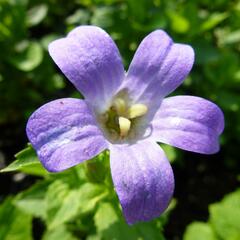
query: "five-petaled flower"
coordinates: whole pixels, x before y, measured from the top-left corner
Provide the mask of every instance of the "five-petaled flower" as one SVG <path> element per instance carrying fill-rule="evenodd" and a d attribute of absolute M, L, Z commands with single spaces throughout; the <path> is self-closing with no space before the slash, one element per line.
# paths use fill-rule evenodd
<path fill-rule="evenodd" d="M 159 216 L 167 207 L 172 196 L 174 188 L 174 178 L 172 169 L 162 149 L 156 142 L 162 142 L 186 150 L 206 154 L 212 154 L 219 150 L 218 138 L 224 127 L 224 118 L 220 109 L 213 103 L 198 97 L 190 96 L 176 96 L 163 99 L 181 84 L 191 69 L 194 61 L 194 51 L 189 45 L 173 43 L 172 39 L 162 30 L 157 30 L 151 33 L 143 40 L 138 48 L 127 72 L 125 73 L 118 49 L 108 34 L 103 30 L 94 26 L 80 26 L 71 31 L 66 37 L 52 42 L 49 46 L 49 53 L 60 69 L 73 84 L 84 96 L 84 100 L 69 98 L 59 99 L 45 104 L 32 114 L 27 124 L 27 135 L 45 168 L 50 171 L 57 172 L 71 167 L 95 156 L 106 149 L 110 149 L 110 163 L 113 182 L 123 210 L 124 215 L 128 223 L 132 224 L 138 221 L 147 221 Z"/>

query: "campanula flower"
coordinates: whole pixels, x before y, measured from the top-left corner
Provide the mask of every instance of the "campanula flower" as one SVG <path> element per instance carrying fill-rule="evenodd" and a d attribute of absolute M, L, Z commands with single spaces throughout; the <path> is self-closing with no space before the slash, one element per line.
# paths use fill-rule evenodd
<path fill-rule="evenodd" d="M 147 221 L 159 216 L 167 207 L 172 196 L 174 188 L 174 178 L 171 166 L 163 151 L 157 142 L 165 143 L 186 150 L 206 154 L 216 153 L 219 149 L 218 139 L 224 128 L 224 118 L 222 112 L 214 103 L 198 97 L 190 96 L 177 96 L 164 98 L 178 87 L 183 81 L 191 69 L 194 61 L 194 51 L 189 45 L 174 43 L 167 33 L 162 30 L 156 30 L 144 38 L 137 50 L 126 74 L 118 49 L 113 41 L 105 31 L 95 26 L 80 26 L 71 31 L 66 37 L 52 42 L 49 46 L 49 53 L 59 68 L 72 83 L 84 96 L 84 100 L 69 98 L 59 99 L 45 104 L 32 114 L 27 124 L 27 135 L 44 167 L 49 171 L 54 172 L 62 171 L 75 165 L 94 157 L 106 149 L 110 150 L 110 165 L 113 182 L 126 219 L 129 224 L 141 221 Z"/>

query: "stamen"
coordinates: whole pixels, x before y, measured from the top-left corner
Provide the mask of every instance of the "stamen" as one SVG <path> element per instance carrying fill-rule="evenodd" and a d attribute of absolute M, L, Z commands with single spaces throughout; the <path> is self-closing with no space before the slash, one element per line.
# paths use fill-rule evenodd
<path fill-rule="evenodd" d="M 138 117 L 142 116 L 146 114 L 148 110 L 147 106 L 143 104 L 135 104 L 131 106 L 128 110 L 128 118 L 132 119 Z"/>
<path fill-rule="evenodd" d="M 120 136 L 121 137 L 123 138 L 127 136 L 131 126 L 131 121 L 128 119 L 123 117 L 119 117 L 119 119 L 117 120 L 119 120 Z"/>
<path fill-rule="evenodd" d="M 125 99 L 120 98 L 116 98 L 113 103 L 113 107 L 115 108 L 117 113 L 119 114 L 117 115 L 124 115 L 124 114 L 126 110 L 126 104 L 124 100 Z"/>

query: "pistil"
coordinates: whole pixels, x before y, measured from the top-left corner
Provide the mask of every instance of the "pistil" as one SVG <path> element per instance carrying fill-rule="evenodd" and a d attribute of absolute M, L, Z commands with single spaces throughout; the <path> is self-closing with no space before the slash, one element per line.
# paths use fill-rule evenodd
<path fill-rule="evenodd" d="M 131 126 L 131 121 L 128 119 L 124 117 L 119 117 L 118 121 L 119 119 L 119 121 L 120 137 L 123 138 L 127 136 L 130 130 Z"/>

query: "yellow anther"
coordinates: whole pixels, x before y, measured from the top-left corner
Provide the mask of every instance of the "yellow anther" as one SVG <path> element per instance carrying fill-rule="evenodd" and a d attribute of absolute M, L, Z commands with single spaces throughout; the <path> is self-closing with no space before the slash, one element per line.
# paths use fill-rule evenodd
<path fill-rule="evenodd" d="M 113 106 L 116 110 L 119 116 L 120 115 L 124 115 L 124 114 L 126 110 L 126 104 L 124 100 L 125 99 L 120 98 L 116 98 L 113 103 Z"/>
<path fill-rule="evenodd" d="M 121 136 L 122 138 L 127 136 L 129 132 L 131 125 L 131 121 L 128 119 L 123 117 L 119 117 L 118 121 L 119 119 L 120 138 Z"/>
<path fill-rule="evenodd" d="M 128 118 L 131 119 L 142 116 L 146 114 L 148 110 L 147 106 L 143 104 L 135 104 L 131 106 L 128 110 Z"/>

